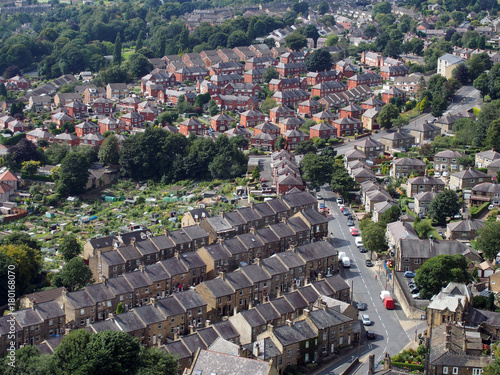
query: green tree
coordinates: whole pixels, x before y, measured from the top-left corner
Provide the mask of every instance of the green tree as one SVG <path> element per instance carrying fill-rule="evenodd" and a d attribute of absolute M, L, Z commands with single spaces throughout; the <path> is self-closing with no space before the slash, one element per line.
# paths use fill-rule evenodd
<path fill-rule="evenodd" d="M 490 70 L 492 66 L 492 62 L 490 56 L 484 52 L 479 54 L 473 54 L 466 62 L 466 63 L 470 77 L 470 80 L 474 81 L 477 78 L 483 73 Z"/>
<path fill-rule="evenodd" d="M 490 148 L 492 148 L 496 150 L 500 150 L 500 119 L 499 119 L 492 121 L 486 132 L 486 137 L 484 142 L 484 146 Z"/>
<path fill-rule="evenodd" d="M 459 213 L 461 207 L 458 196 L 455 191 L 451 190 L 446 190 L 438 194 L 431 202 L 429 206 L 429 217 L 439 224 L 445 224 L 447 217 L 452 217 Z"/>
<path fill-rule="evenodd" d="M 85 191 L 89 175 L 90 163 L 83 155 L 73 151 L 66 156 L 61 163 L 58 180 L 56 182 L 56 192 L 59 194 L 64 196 L 74 194 L 79 194 Z"/>
<path fill-rule="evenodd" d="M 234 30 L 229 36 L 227 40 L 227 48 L 234 48 L 240 46 L 246 46 L 248 45 L 248 41 L 246 33 L 240 30 Z"/>
<path fill-rule="evenodd" d="M 387 250 L 387 244 L 385 236 L 385 232 L 386 230 L 385 226 L 375 222 L 369 221 L 364 227 L 361 234 L 363 244 L 370 252 L 370 258 L 372 258 L 373 252 L 383 252 Z"/>
<path fill-rule="evenodd" d="M 313 141 L 308 139 L 300 142 L 296 145 L 295 149 L 295 153 L 298 154 L 304 154 L 304 155 L 312 152 L 316 152 L 316 148 Z"/>
<path fill-rule="evenodd" d="M 342 196 L 345 196 L 345 194 L 353 189 L 355 185 L 355 182 L 352 178 L 348 173 L 344 166 L 334 165 L 334 167 L 331 175 L 330 188 L 332 191 L 336 192 Z"/>
<path fill-rule="evenodd" d="M 415 282 L 416 284 L 421 286 L 420 292 L 420 296 L 426 299 L 430 299 L 434 295 L 440 292 L 442 288 L 446 286 L 450 282 L 467 283 L 471 278 L 469 272 L 466 258 L 461 254 L 457 254 L 455 255 L 440 255 L 432 258 L 424 262 L 422 266 L 416 271 Z"/>
<path fill-rule="evenodd" d="M 496 375 L 500 374 L 500 360 L 497 356 L 497 358 L 495 358 L 494 362 L 484 367 L 482 374 L 485 375 Z"/>
<path fill-rule="evenodd" d="M 375 25 L 371 24 L 369 24 L 365 29 L 363 33 L 365 37 L 366 37 L 369 39 L 373 38 L 378 35 L 379 31 Z"/>
<path fill-rule="evenodd" d="M 274 147 L 276 151 L 278 151 L 284 149 L 286 145 L 286 142 L 284 137 L 280 135 L 280 136 L 277 137 Z"/>
<path fill-rule="evenodd" d="M 311 72 L 322 71 L 330 70 L 332 66 L 333 62 L 332 57 L 329 51 L 324 48 L 320 48 L 311 53 L 305 60 L 305 64 L 307 69 Z"/>
<path fill-rule="evenodd" d="M 263 81 L 264 83 L 268 83 L 273 79 L 278 79 L 279 77 L 279 75 L 277 71 L 274 67 L 270 67 L 266 69 L 266 70 L 263 74 Z"/>
<path fill-rule="evenodd" d="M 0 237 L 0 245 L 25 245 L 32 249 L 39 250 L 41 249 L 41 245 L 39 241 L 31 237 L 28 233 L 22 232 L 16 232 Z"/>
<path fill-rule="evenodd" d="M 278 105 L 276 101 L 276 100 L 271 97 L 267 97 L 263 103 L 262 102 L 260 110 L 264 113 L 268 115 L 269 114 L 271 109 L 277 107 Z"/>
<path fill-rule="evenodd" d="M 489 82 L 487 73 L 482 72 L 473 82 L 473 87 L 478 90 L 479 90 L 482 98 L 484 98 L 489 92 Z"/>
<path fill-rule="evenodd" d="M 422 220 L 420 221 L 416 221 L 414 225 L 414 228 L 416 232 L 420 239 L 425 239 L 429 238 L 429 233 L 431 233 L 434 229 L 429 221 L 430 220 Z"/>
<path fill-rule="evenodd" d="M 178 362 L 176 358 L 170 353 L 166 353 L 157 348 L 154 347 L 142 352 L 141 361 L 141 368 L 137 374 L 138 375 L 178 375 Z"/>
<path fill-rule="evenodd" d="M 406 126 L 409 124 L 409 120 L 408 117 L 404 117 L 400 115 L 397 118 L 392 120 L 391 123 L 392 127 L 394 127 L 398 129 L 400 131 Z"/>
<path fill-rule="evenodd" d="M 72 259 L 80 255 L 82 251 L 82 245 L 78 241 L 75 235 L 71 233 L 71 234 L 64 236 L 62 241 L 57 251 L 63 256 L 64 261 L 68 262 Z"/>
<path fill-rule="evenodd" d="M 7 98 L 7 90 L 4 83 L 0 83 L 0 96 L 6 98 Z"/>
<path fill-rule="evenodd" d="M 3 255 L 4 260 L 10 260 L 11 264 L 15 266 L 15 282 L 16 292 L 19 296 L 38 276 L 39 272 L 41 269 L 41 259 L 42 261 L 40 250 L 34 249 L 25 244 L 6 244 L 0 246 L 0 251 Z M 3 280 L 9 280 L 7 274 L 1 275 Z"/>
<path fill-rule="evenodd" d="M 393 222 L 398 221 L 401 214 L 401 210 L 399 206 L 395 205 L 391 207 L 383 214 L 382 214 L 380 222 L 384 225 L 386 225 Z"/>
<path fill-rule="evenodd" d="M 446 100 L 441 96 L 440 95 L 436 95 L 433 99 L 431 105 L 432 110 L 431 113 L 434 117 L 441 117 L 446 110 L 448 106 L 448 104 Z"/>
<path fill-rule="evenodd" d="M 294 31 L 285 38 L 285 45 L 294 51 L 299 51 L 303 48 L 307 46 L 307 40 L 305 36 L 300 33 L 296 31 Z"/>
<path fill-rule="evenodd" d="M 323 1 L 318 5 L 318 12 L 320 15 L 324 15 L 325 13 L 329 12 L 330 8 L 327 2 Z"/>
<path fill-rule="evenodd" d="M 338 44 L 339 40 L 339 36 L 333 34 L 328 36 L 325 43 L 326 47 L 335 46 Z"/>
<path fill-rule="evenodd" d="M 381 2 L 374 5 L 372 10 L 372 14 L 373 20 L 379 14 L 390 14 L 392 9 L 392 7 L 390 3 L 386 2 Z"/>
<path fill-rule="evenodd" d="M 79 289 L 93 282 L 92 277 L 92 272 L 88 266 L 84 263 L 83 259 L 79 257 L 75 257 L 63 266 L 62 270 L 57 273 L 53 278 L 53 282 L 56 287 L 60 287 L 64 286 L 70 291 L 74 291 Z"/>
<path fill-rule="evenodd" d="M 25 178 L 32 178 L 37 173 L 38 169 L 40 166 L 40 161 L 36 161 L 31 160 L 22 162 L 21 175 Z"/>
<path fill-rule="evenodd" d="M 393 104 L 389 103 L 382 107 L 382 108 L 377 118 L 377 120 L 381 127 L 388 129 L 392 126 L 392 121 L 398 118 L 400 114 L 399 109 Z"/>
<path fill-rule="evenodd" d="M 57 374 L 58 370 L 54 363 L 52 356 L 47 354 L 43 355 L 41 354 L 39 349 L 32 345 L 25 345 L 24 347 L 20 348 L 15 351 L 15 366 L 9 366 L 9 357 L 7 356 L 3 359 L 4 363 L 2 374 L 5 375 L 24 375 L 28 374 L 45 375 L 50 375 Z"/>
<path fill-rule="evenodd" d="M 152 70 L 153 70 L 153 66 L 147 58 L 143 55 L 139 53 L 134 53 L 129 57 L 128 64 L 128 68 L 134 78 L 138 79 L 147 74 Z"/>
<path fill-rule="evenodd" d="M 105 139 L 100 148 L 98 154 L 99 161 L 102 163 L 107 164 L 115 165 L 119 163 L 119 147 L 118 138 L 114 135 L 110 135 Z"/>
<path fill-rule="evenodd" d="M 140 51 L 143 47 L 143 37 L 142 32 L 139 32 L 139 33 L 136 40 L 135 51 L 136 53 Z"/>
<path fill-rule="evenodd" d="M 116 316 L 117 315 L 121 314 L 125 312 L 125 310 L 124 306 L 122 302 L 119 302 L 117 306 L 116 312 Z"/>
<path fill-rule="evenodd" d="M 495 221 L 493 222 L 487 221 L 485 226 L 477 230 L 476 244 L 476 248 L 480 251 L 482 251 L 484 257 L 491 260 L 495 258 L 500 249 L 500 238 L 499 234 L 500 226 L 500 222 Z"/>
<path fill-rule="evenodd" d="M 113 64 L 118 65 L 120 65 L 122 61 L 122 44 L 120 34 L 118 34 L 115 41 L 115 44 L 113 56 Z"/>
<path fill-rule="evenodd" d="M 453 78 L 457 79 L 460 83 L 465 85 L 469 82 L 470 78 L 469 71 L 466 65 L 464 64 L 460 64 L 452 71 Z"/>
<path fill-rule="evenodd" d="M 303 173 L 303 178 L 310 183 L 311 187 L 317 188 L 331 181 L 331 175 L 334 169 L 333 160 L 328 156 L 320 156 L 315 153 L 311 152 L 304 156 L 300 163 L 300 166 Z"/>
<path fill-rule="evenodd" d="M 208 108 L 210 116 L 214 116 L 219 112 L 219 108 L 216 102 L 212 99 L 211 98 L 208 104 Z"/>
<path fill-rule="evenodd" d="M 72 331 L 62 339 L 61 343 L 55 348 L 53 358 L 54 356 L 54 361 L 58 369 L 60 370 L 63 375 L 76 374 L 80 367 L 83 366 L 86 361 L 85 356 L 85 351 L 92 335 L 86 329 L 78 329 Z"/>

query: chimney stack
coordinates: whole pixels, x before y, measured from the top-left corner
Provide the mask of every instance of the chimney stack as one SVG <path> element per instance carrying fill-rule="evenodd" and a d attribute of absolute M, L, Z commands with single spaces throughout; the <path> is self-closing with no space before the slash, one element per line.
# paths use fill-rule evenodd
<path fill-rule="evenodd" d="M 205 322 L 205 327 L 210 327 L 211 323 L 211 322 L 208 318 Z"/>
<path fill-rule="evenodd" d="M 225 272 L 221 271 L 219 271 L 219 277 L 223 280 L 225 280 Z"/>
<path fill-rule="evenodd" d="M 375 366 L 374 367 L 375 360 L 375 356 L 374 354 L 370 354 L 369 357 L 369 362 L 368 375 L 372 375 L 374 374 Z"/>
<path fill-rule="evenodd" d="M 258 358 L 260 351 L 260 345 L 259 343 L 255 343 L 253 349 L 253 354 L 254 358 Z"/>
<path fill-rule="evenodd" d="M 391 367 L 391 358 L 387 352 L 385 353 L 384 362 L 384 370 L 388 371 Z"/>
<path fill-rule="evenodd" d="M 274 331 L 274 326 L 271 324 L 267 324 L 267 331 L 271 333 L 275 332 Z"/>

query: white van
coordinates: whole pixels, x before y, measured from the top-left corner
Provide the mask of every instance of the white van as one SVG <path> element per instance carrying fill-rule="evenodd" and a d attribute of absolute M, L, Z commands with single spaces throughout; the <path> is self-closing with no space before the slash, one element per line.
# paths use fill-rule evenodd
<path fill-rule="evenodd" d="M 342 260 L 345 256 L 346 258 L 346 253 L 344 252 L 339 252 L 338 257 L 338 259 Z"/>
<path fill-rule="evenodd" d="M 382 291 L 380 294 L 381 301 L 382 300 L 386 299 L 384 298 L 386 297 L 390 297 L 390 292 L 388 291 Z"/>
<path fill-rule="evenodd" d="M 350 264 L 351 265 L 349 257 L 346 256 L 342 258 L 342 263 L 344 268 L 350 268 Z"/>
<path fill-rule="evenodd" d="M 358 248 L 362 246 L 363 246 L 362 238 L 360 237 L 356 237 L 355 240 L 355 244 Z"/>

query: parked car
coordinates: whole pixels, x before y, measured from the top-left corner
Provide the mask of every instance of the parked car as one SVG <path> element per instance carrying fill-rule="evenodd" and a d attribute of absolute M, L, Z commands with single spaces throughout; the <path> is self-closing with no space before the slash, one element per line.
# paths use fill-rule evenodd
<path fill-rule="evenodd" d="M 366 266 L 369 267 L 373 267 L 373 262 L 371 260 L 367 259 L 365 262 Z"/>
<path fill-rule="evenodd" d="M 371 320 L 369 316 L 370 315 L 365 314 L 363 316 L 362 314 L 362 319 L 363 325 L 367 326 L 371 325 Z"/>
<path fill-rule="evenodd" d="M 343 203 L 343 199 L 339 197 L 336 199 L 336 203 L 339 205 Z"/>
<path fill-rule="evenodd" d="M 363 311 L 367 310 L 367 306 L 368 307 L 366 303 L 361 302 L 357 302 L 356 306 L 359 311 Z"/>
<path fill-rule="evenodd" d="M 417 293 L 412 294 L 412 298 L 415 299 L 421 299 L 420 294 L 419 292 Z"/>
<path fill-rule="evenodd" d="M 435 172 L 434 175 L 435 178 L 440 178 L 441 177 L 441 173 L 439 172 Z"/>
<path fill-rule="evenodd" d="M 354 227 L 350 227 L 350 231 L 352 236 L 357 236 L 359 234 L 357 229 Z"/>
<path fill-rule="evenodd" d="M 416 274 L 414 272 L 410 271 L 405 271 L 404 276 L 404 277 L 409 278 L 414 278 Z"/>
<path fill-rule="evenodd" d="M 350 214 L 349 214 L 347 218 L 349 220 L 354 220 L 353 216 Z"/>
<path fill-rule="evenodd" d="M 348 227 L 349 226 L 353 226 L 354 224 L 354 222 L 352 220 L 348 219 L 347 222 Z"/>
<path fill-rule="evenodd" d="M 375 339 L 376 337 L 375 332 L 372 330 L 368 330 L 366 333 L 367 339 Z"/>
<path fill-rule="evenodd" d="M 357 237 L 355 240 L 355 244 L 358 248 L 363 246 L 363 243 L 361 237 Z"/>
<path fill-rule="evenodd" d="M 443 171 L 442 176 L 444 177 L 448 177 L 449 176 L 449 172 L 447 171 Z"/>
<path fill-rule="evenodd" d="M 322 196 L 319 194 L 317 194 L 316 197 L 318 200 L 322 199 Z"/>
<path fill-rule="evenodd" d="M 363 253 L 367 253 L 367 251 L 365 247 L 364 246 L 360 246 L 359 249 L 360 252 Z"/>
<path fill-rule="evenodd" d="M 220 199 L 223 203 L 228 203 L 228 199 L 224 196 L 221 196 Z"/>
<path fill-rule="evenodd" d="M 344 216 L 348 216 L 349 214 L 349 210 L 346 208 L 344 208 L 343 212 Z"/>

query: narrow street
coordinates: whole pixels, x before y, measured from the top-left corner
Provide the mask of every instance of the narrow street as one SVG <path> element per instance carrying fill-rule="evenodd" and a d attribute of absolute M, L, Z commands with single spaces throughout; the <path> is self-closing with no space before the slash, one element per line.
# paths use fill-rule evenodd
<path fill-rule="evenodd" d="M 327 188 L 322 188 L 321 193 L 325 200 L 326 207 L 331 209 L 334 217 L 329 224 L 329 231 L 333 233 L 333 244 L 338 252 L 345 252 L 352 262 L 350 268 L 344 269 L 344 279 L 352 288 L 354 301 L 367 303 L 368 307 L 366 311 L 361 311 L 359 315 L 368 314 L 373 324 L 363 327 L 367 330 L 373 330 L 377 337 L 373 340 L 367 340 L 363 332 L 363 342 L 359 349 L 361 365 L 356 371 L 357 374 L 364 374 L 368 373 L 367 355 L 371 353 L 375 354 L 375 364 L 379 364 L 387 351 L 392 356 L 403 349 L 407 344 L 415 340 L 415 330 L 422 332 L 426 327 L 425 321 L 408 320 L 397 302 L 394 310 L 386 310 L 380 297 L 380 292 L 384 290 L 393 291 L 389 280 L 385 280 L 385 274 L 382 266 L 367 267 L 364 261 L 370 257 L 369 253 L 364 254 L 359 252 L 354 242 L 355 238 L 350 233 L 346 217 L 341 213 L 336 201 L 336 195 Z M 323 375 L 341 372 L 347 363 L 351 362 L 358 354 L 355 350 L 352 356 L 336 363 L 317 373 Z M 356 226 L 359 230 L 358 222 L 355 220 Z"/>

